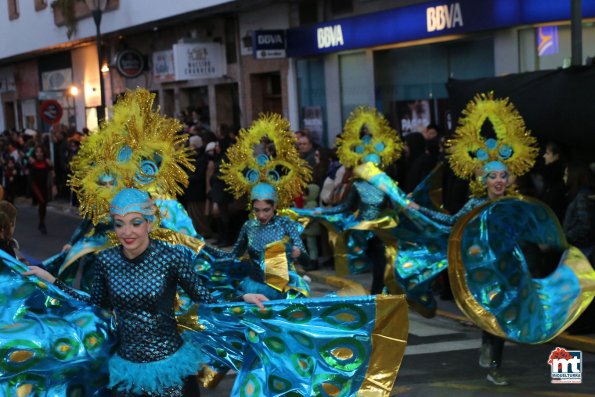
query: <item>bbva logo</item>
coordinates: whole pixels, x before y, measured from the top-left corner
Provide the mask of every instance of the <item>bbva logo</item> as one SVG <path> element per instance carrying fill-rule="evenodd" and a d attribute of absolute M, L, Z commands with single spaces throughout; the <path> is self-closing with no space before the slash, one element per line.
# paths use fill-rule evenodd
<path fill-rule="evenodd" d="M 430 32 L 453 28 L 457 26 L 463 26 L 463 18 L 459 2 L 448 5 L 441 5 L 434 7 L 428 7 L 426 11 L 427 21 L 427 31 Z"/>
<path fill-rule="evenodd" d="M 319 28 L 317 30 L 318 48 L 320 49 L 340 46 L 344 45 L 344 42 L 341 24 Z"/>

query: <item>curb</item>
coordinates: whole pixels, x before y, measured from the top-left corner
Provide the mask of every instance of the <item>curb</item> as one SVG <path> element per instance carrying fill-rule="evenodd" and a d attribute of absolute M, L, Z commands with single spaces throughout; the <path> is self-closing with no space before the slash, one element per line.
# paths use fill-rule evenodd
<path fill-rule="evenodd" d="M 312 271 L 306 273 L 312 280 L 329 285 L 338 289 L 337 294 L 340 296 L 355 296 L 368 295 L 370 292 L 359 283 L 342 277 L 325 275 L 320 271 Z M 581 335 L 572 335 L 565 332 L 545 343 L 580 350 L 591 353 L 595 353 L 595 338 Z M 435 315 L 464 323 L 477 327 L 470 319 L 462 315 L 443 310 L 438 309 Z"/>

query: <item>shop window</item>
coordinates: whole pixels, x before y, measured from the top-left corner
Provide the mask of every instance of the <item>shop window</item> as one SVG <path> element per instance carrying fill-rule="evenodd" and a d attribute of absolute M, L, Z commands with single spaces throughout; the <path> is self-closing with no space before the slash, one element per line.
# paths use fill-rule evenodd
<path fill-rule="evenodd" d="M 366 56 L 364 52 L 345 54 L 339 56 L 339 69 L 341 89 L 341 106 L 342 124 L 346 121 L 352 111 L 358 106 L 369 102 L 369 88 L 367 82 Z"/>
<path fill-rule="evenodd" d="M 300 25 L 314 24 L 318 22 L 317 8 L 318 9 L 316 0 L 307 0 L 299 3 L 299 15 Z"/>
<path fill-rule="evenodd" d="M 8 0 L 8 2 L 9 20 L 14 20 L 18 18 L 19 18 L 19 5 L 18 0 Z"/>
<path fill-rule="evenodd" d="M 316 142 L 328 147 L 329 142 L 327 133 L 326 108 L 325 73 L 324 72 L 324 57 L 296 60 L 296 67 L 298 90 L 298 98 L 300 109 L 300 128 L 308 129 Z"/>
<path fill-rule="evenodd" d="M 330 10 L 332 15 L 351 13 L 353 12 L 353 1 L 351 0 L 331 0 L 330 3 Z"/>
<path fill-rule="evenodd" d="M 47 8 L 47 0 L 35 0 L 34 2 L 36 11 L 40 11 L 46 8 Z"/>

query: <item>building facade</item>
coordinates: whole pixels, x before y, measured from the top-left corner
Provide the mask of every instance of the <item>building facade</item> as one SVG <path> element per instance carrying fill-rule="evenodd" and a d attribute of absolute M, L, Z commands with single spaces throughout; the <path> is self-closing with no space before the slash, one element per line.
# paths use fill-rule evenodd
<path fill-rule="evenodd" d="M 419 130 L 431 121 L 452 129 L 445 85 L 450 78 L 471 79 L 563 67 L 570 57 L 570 0 L 482 0 L 434 1 L 326 0 L 278 1 L 267 0 L 209 1 L 178 0 L 164 4 L 157 0 L 110 0 L 101 20 L 102 58 L 100 63 L 95 38 L 95 25 L 85 2 L 72 0 L 72 14 L 67 14 L 54 2 L 34 0 L 10 0 L 0 11 L 0 33 L 4 39 L 0 44 L 0 128 L 48 130 L 55 121 L 79 129 L 97 126 L 97 106 L 101 105 L 99 64 L 103 67 L 105 103 L 108 109 L 125 90 L 141 86 L 155 92 L 163 113 L 174 116 L 192 112 L 215 132 L 223 125 L 247 127 L 261 112 L 278 112 L 290 119 L 293 129 L 310 129 L 321 144 L 331 146 L 351 111 L 358 105 L 374 105 L 386 115 L 390 123 L 402 133 Z M 595 0 L 582 0 L 583 54 L 595 55 L 595 29 L 591 21 L 595 16 Z M 61 120 L 56 120 L 55 103 L 61 109 Z"/>
<path fill-rule="evenodd" d="M 348 1 L 318 2 L 317 15 L 320 22 L 291 28 L 287 33 L 287 52 L 296 70 L 298 99 L 295 111 L 298 115 L 300 128 L 316 127 L 322 142 L 331 146 L 351 111 L 358 105 L 372 105 L 384 113 L 392 125 L 404 134 L 422 129 L 432 121 L 447 129 L 453 129 L 446 88 L 449 79 L 475 79 L 531 71 L 554 69 L 569 65 L 571 56 L 570 23 L 571 1 L 508 0 L 411 1 L 410 2 Z M 583 0 L 582 5 L 582 46 L 584 54 L 591 55 L 595 53 L 594 29 L 592 20 L 595 15 L 595 1 Z"/>

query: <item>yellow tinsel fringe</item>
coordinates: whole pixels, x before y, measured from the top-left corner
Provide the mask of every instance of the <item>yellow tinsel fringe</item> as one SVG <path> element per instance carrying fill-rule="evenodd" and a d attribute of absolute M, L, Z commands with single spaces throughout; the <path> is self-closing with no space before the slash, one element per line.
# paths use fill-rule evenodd
<path fill-rule="evenodd" d="M 190 159 L 190 150 L 184 146 L 187 136 L 179 133 L 183 125 L 177 120 L 159 114 L 159 109 L 152 110 L 155 95 L 144 89 L 139 88 L 125 94 L 113 108 L 113 118 L 107 122 L 102 124 L 99 130 L 93 131 L 82 143 L 80 150 L 73 159 L 69 184 L 78 196 L 81 214 L 97 223 L 108 215 L 111 199 L 121 189 L 131 187 L 172 198 L 183 192 L 183 186 L 188 186 L 188 177 L 185 169 L 193 169 Z M 110 175 L 115 181 L 115 187 L 107 187 L 99 183 L 99 178 Z"/>
<path fill-rule="evenodd" d="M 291 205 L 293 199 L 298 196 L 311 178 L 311 171 L 307 162 L 301 159 L 297 150 L 295 137 L 289 129 L 289 122 L 278 114 L 260 114 L 258 120 L 254 121 L 250 128 L 241 130 L 236 143 L 227 150 L 227 161 L 223 162 L 220 168 L 222 174 L 221 178 L 226 182 L 229 191 L 237 198 L 249 193 L 254 185 L 260 182 L 268 183 L 276 188 L 278 196 L 278 207 L 282 208 Z M 261 144 L 264 138 L 274 144 L 275 154 L 264 166 L 259 165 L 254 154 L 254 146 Z M 253 170 L 258 172 L 258 180 L 249 181 L 246 177 L 247 170 Z M 270 174 L 281 169 L 283 172 L 279 180 L 270 179 Z"/>
<path fill-rule="evenodd" d="M 538 154 L 537 142 L 526 127 L 523 119 L 509 99 L 495 99 L 493 92 L 477 94 L 462 113 L 462 117 L 453 137 L 446 144 L 446 150 L 451 168 L 456 175 L 464 179 L 471 179 L 475 177 L 477 171 L 490 161 L 500 161 L 505 164 L 512 175 L 518 176 L 522 175 L 531 169 Z M 486 121 L 491 122 L 496 136 L 497 145 L 491 149 L 486 146 L 486 140 L 481 134 L 481 128 Z M 512 151 L 511 157 L 504 159 L 500 157 L 498 150 L 502 144 L 508 145 Z M 472 180 L 472 190 L 476 196 L 486 188 L 482 184 Z M 479 149 L 483 149 L 487 154 L 487 159 L 480 159 L 475 155 Z"/>
<path fill-rule="evenodd" d="M 381 160 L 381 168 L 388 166 L 399 158 L 403 149 L 403 143 L 396 131 L 389 126 L 388 122 L 376 109 L 365 106 L 360 106 L 353 111 L 346 122 L 344 128 L 342 135 L 337 139 L 337 154 L 341 163 L 347 167 L 354 167 L 362 163 L 364 158 L 369 154 L 377 154 Z M 372 138 L 370 142 L 366 145 L 361 139 L 360 134 L 361 128 L 366 125 Z M 383 150 L 377 150 L 378 143 L 384 146 Z M 360 153 L 355 151 L 356 147 L 361 147 Z"/>

